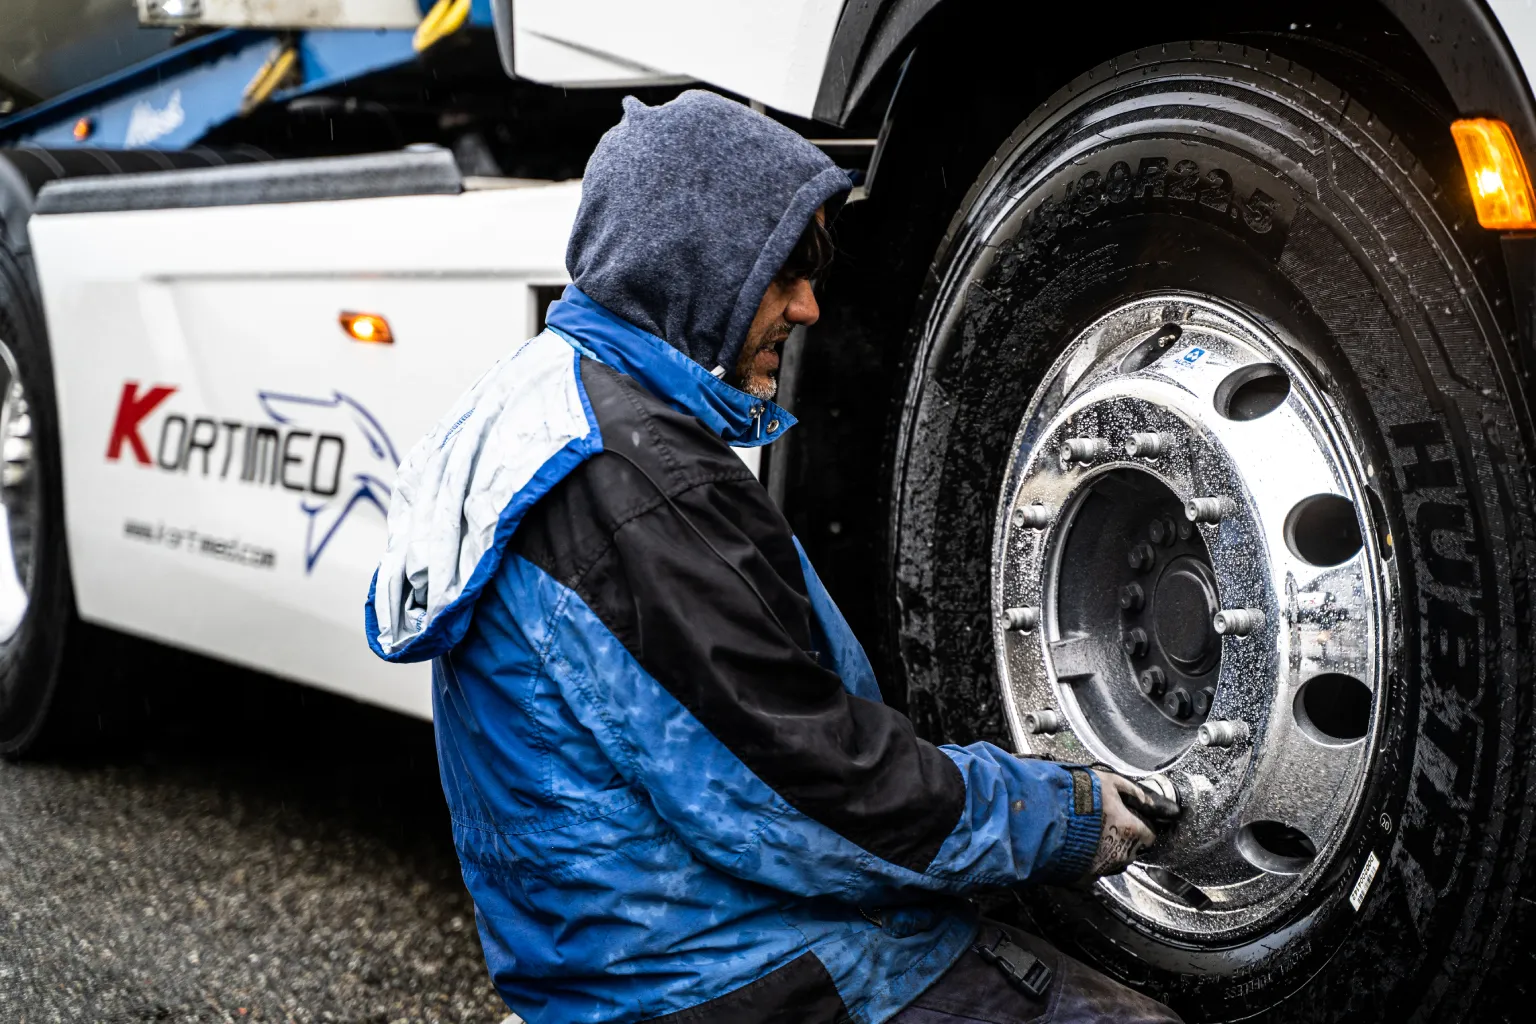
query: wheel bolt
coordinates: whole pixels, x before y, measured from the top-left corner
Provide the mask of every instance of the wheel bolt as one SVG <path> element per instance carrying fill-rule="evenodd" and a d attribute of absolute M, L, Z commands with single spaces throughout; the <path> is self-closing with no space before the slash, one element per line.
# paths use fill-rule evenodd
<path fill-rule="evenodd" d="M 1212 747 L 1230 747 L 1248 740 L 1250 733 L 1248 723 L 1241 721 L 1220 720 L 1201 724 L 1197 733 L 1197 742 L 1203 746 Z"/>
<path fill-rule="evenodd" d="M 1061 731 L 1065 724 L 1060 715 L 1054 710 L 1045 709 L 1026 713 L 1023 717 L 1023 724 L 1027 733 L 1035 735 L 1049 735 Z"/>
<path fill-rule="evenodd" d="M 1013 514 L 1013 521 L 1016 526 L 1039 530 L 1043 528 L 1050 522 L 1050 512 L 1044 505 L 1037 502 L 1032 504 L 1016 508 Z"/>
<path fill-rule="evenodd" d="M 1209 714 L 1214 698 L 1213 688 L 1205 687 L 1196 692 L 1193 697 L 1194 714 L 1202 716 Z"/>
<path fill-rule="evenodd" d="M 1171 545 L 1177 540 L 1177 529 L 1171 519 L 1167 517 L 1161 517 L 1152 521 L 1149 527 L 1149 537 L 1153 543 L 1165 546 Z"/>
<path fill-rule="evenodd" d="M 1266 620 L 1263 611 L 1258 609 L 1228 609 L 1216 613 L 1213 618 L 1213 628 L 1218 635 L 1247 636 L 1255 630 L 1263 627 Z"/>
<path fill-rule="evenodd" d="M 1174 717 L 1181 720 L 1188 718 L 1191 712 L 1190 700 L 1187 691 L 1182 687 L 1177 687 L 1167 693 L 1163 701 L 1163 707 L 1165 711 Z"/>
<path fill-rule="evenodd" d="M 1066 441 L 1062 449 L 1062 461 L 1069 463 L 1074 462 L 1089 463 L 1097 459 L 1108 448 L 1108 442 L 1101 438 L 1071 438 Z"/>
<path fill-rule="evenodd" d="M 1233 506 L 1232 500 L 1224 496 L 1216 497 L 1197 497 L 1189 500 L 1185 506 L 1185 515 L 1190 522 L 1219 523 L 1224 516 L 1231 513 Z"/>
<path fill-rule="evenodd" d="M 1137 682 L 1138 688 L 1142 694 L 1151 699 L 1156 700 L 1162 696 L 1166 688 L 1166 680 L 1164 672 L 1161 668 L 1154 666 L 1143 671 L 1139 674 Z"/>
<path fill-rule="evenodd" d="M 1142 542 L 1133 546 L 1128 553 L 1128 561 L 1131 568 L 1143 572 L 1151 568 L 1156 563 L 1156 553 L 1149 543 Z"/>
<path fill-rule="evenodd" d="M 1168 439 L 1166 435 L 1155 433 L 1135 433 L 1125 442 L 1124 451 L 1128 457 L 1143 457 L 1150 458 L 1160 456 L 1168 447 Z"/>
<path fill-rule="evenodd" d="M 1005 610 L 1004 616 L 1006 628 L 1011 631 L 1031 632 L 1039 625 L 1039 609 L 1034 607 L 1013 607 Z"/>
<path fill-rule="evenodd" d="M 1145 602 L 1145 593 L 1140 584 L 1132 582 L 1121 587 L 1119 593 L 1119 604 L 1122 610 L 1128 612 L 1136 612 L 1141 610 Z"/>
<path fill-rule="evenodd" d="M 1142 658 L 1147 654 L 1149 639 L 1145 630 L 1140 628 L 1132 628 L 1123 635 L 1123 646 L 1127 654 L 1133 658 Z"/>

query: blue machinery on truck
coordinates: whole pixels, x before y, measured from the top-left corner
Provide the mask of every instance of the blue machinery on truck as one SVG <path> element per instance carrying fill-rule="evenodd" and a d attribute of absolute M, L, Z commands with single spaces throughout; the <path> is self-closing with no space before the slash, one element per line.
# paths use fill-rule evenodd
<path fill-rule="evenodd" d="M 490 30 L 492 19 L 490 0 L 418 0 L 424 16 L 414 29 L 319 28 L 288 31 L 235 28 L 211 31 L 113 74 L 30 107 L 0 121 L 0 145 L 51 148 L 136 148 L 178 150 L 193 146 L 214 129 L 267 103 L 285 103 L 376 72 L 411 63 L 418 53 L 459 30 Z M 195 0 L 160 0 L 159 7 L 171 12 Z"/>

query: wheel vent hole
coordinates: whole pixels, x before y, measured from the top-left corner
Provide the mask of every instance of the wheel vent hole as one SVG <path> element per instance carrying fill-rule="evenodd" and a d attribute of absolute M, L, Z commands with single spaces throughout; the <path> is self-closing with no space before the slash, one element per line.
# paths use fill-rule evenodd
<path fill-rule="evenodd" d="M 1246 825 L 1239 831 L 1237 841 L 1239 852 L 1249 863 L 1263 871 L 1276 874 L 1300 874 L 1316 857 L 1316 847 L 1312 840 L 1300 830 L 1277 821 L 1261 820 Z"/>
<path fill-rule="evenodd" d="M 1342 563 L 1355 555 L 1363 544 L 1356 507 L 1348 498 L 1332 494 L 1319 494 L 1304 499 L 1295 506 L 1287 517 L 1285 533 L 1289 547 L 1297 557 L 1314 566 L 1332 566 Z"/>
<path fill-rule="evenodd" d="M 1271 412 L 1283 404 L 1290 391 L 1290 380 L 1281 367 L 1272 363 L 1257 363 L 1242 367 L 1228 375 L 1217 388 L 1214 401 L 1216 410 L 1226 418 L 1239 421 L 1255 420 Z"/>
<path fill-rule="evenodd" d="M 1165 895 L 1195 910 L 1204 910 L 1210 907 L 1213 901 L 1203 890 L 1171 871 L 1155 865 L 1141 865 L 1140 870 L 1147 879 Z"/>
<path fill-rule="evenodd" d="M 1293 710 L 1296 720 L 1309 735 L 1320 742 L 1333 745 L 1353 742 L 1365 738 L 1370 726 L 1372 695 L 1363 682 L 1349 675 L 1331 673 L 1314 677 L 1301 687 L 1296 697 Z"/>

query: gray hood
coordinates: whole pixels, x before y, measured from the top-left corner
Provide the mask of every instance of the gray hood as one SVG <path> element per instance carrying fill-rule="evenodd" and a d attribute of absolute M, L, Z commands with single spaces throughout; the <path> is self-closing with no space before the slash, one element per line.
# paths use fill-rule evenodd
<path fill-rule="evenodd" d="M 586 166 L 581 203 L 567 249 L 566 264 L 575 286 L 602 306 L 637 327 L 662 338 L 706 368 L 732 367 L 764 292 L 789 255 L 816 209 L 852 187 L 849 177 L 821 151 L 794 132 L 742 104 L 696 89 L 660 106 L 649 107 L 633 97 L 624 98 L 624 118 L 604 135 Z"/>

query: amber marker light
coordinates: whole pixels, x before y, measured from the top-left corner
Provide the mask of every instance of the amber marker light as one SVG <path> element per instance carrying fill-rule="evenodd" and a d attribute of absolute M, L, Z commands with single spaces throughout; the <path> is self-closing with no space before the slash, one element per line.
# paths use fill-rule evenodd
<path fill-rule="evenodd" d="M 383 317 L 375 314 L 354 312 L 342 312 L 339 317 L 339 321 L 344 331 L 355 341 L 378 344 L 392 344 L 394 340 L 390 326 Z"/>
<path fill-rule="evenodd" d="M 1526 165 L 1508 125 L 1498 119 L 1474 118 L 1454 121 L 1450 127 L 1466 174 L 1480 225 L 1486 228 L 1500 230 L 1536 230 L 1536 202 Z"/>
<path fill-rule="evenodd" d="M 81 117 L 74 124 L 72 130 L 73 137 L 77 141 L 85 141 L 93 134 L 95 127 L 93 119 L 89 117 Z"/>

